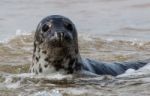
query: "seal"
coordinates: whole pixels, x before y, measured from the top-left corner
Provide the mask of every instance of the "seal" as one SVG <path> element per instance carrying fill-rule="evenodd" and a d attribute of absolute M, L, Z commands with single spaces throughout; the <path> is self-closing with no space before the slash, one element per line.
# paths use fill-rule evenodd
<path fill-rule="evenodd" d="M 72 21 L 66 17 L 59 15 L 52 15 L 43 19 L 38 25 L 35 33 L 34 42 L 34 46 L 32 63 L 30 69 L 31 73 L 42 74 L 49 74 L 53 73 L 60 72 L 63 74 L 67 74 L 82 73 L 86 73 L 100 75 L 109 75 L 116 76 L 123 73 L 128 69 L 130 68 L 134 69 L 138 69 L 149 63 L 149 60 L 130 62 L 124 62 L 120 63 L 116 62 L 111 63 L 96 61 L 88 59 L 85 59 L 81 58 L 78 46 L 78 36 L 76 28 Z"/>

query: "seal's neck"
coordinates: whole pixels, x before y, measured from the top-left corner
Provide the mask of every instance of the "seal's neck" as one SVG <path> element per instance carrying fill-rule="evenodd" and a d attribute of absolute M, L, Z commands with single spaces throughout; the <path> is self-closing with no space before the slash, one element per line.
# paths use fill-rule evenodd
<path fill-rule="evenodd" d="M 48 74 L 58 72 L 60 72 L 64 74 L 71 74 L 73 73 L 81 70 L 81 58 L 79 52 L 74 48 L 54 48 L 46 49 L 48 48 L 43 48 L 40 46 L 35 45 L 34 47 L 33 58 L 33 63 L 31 67 L 31 72 L 38 74 L 39 73 L 43 73 Z"/>

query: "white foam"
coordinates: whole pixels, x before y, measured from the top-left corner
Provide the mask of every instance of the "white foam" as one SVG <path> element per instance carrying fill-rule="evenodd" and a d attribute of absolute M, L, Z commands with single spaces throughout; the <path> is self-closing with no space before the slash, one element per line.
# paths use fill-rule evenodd
<path fill-rule="evenodd" d="M 144 45 L 144 42 L 141 41 L 135 38 L 130 40 L 129 41 L 133 42 L 131 44 L 132 46 L 136 45 L 140 46 L 140 47 Z"/>
<path fill-rule="evenodd" d="M 148 73 L 146 72 L 150 73 L 150 63 L 148 63 L 148 64 L 139 69 L 138 72 L 143 72 Z"/>
<path fill-rule="evenodd" d="M 15 33 L 15 35 L 10 35 L 9 38 L 8 38 L 1 40 L 0 39 L 0 43 L 6 43 L 13 39 L 17 36 L 27 35 L 31 35 L 32 33 L 33 32 L 28 32 L 24 30 L 18 29 L 17 29 Z"/>
<path fill-rule="evenodd" d="M 10 89 L 15 89 L 20 87 L 20 81 L 18 81 L 14 83 L 5 84 L 5 88 L 6 87 Z"/>
<path fill-rule="evenodd" d="M 150 63 L 149 63 L 143 67 L 139 68 L 141 69 L 136 70 L 132 69 L 128 69 L 125 73 L 117 76 L 118 77 L 124 77 L 135 76 L 146 75 L 150 74 Z"/>
<path fill-rule="evenodd" d="M 64 75 L 58 72 L 57 73 L 49 74 L 42 74 L 36 75 L 33 73 L 25 73 L 13 75 L 11 76 L 15 77 L 28 78 L 34 78 L 37 79 L 35 78 L 39 79 L 41 78 L 42 79 L 43 78 L 53 80 L 61 80 L 66 78 L 67 79 L 71 79 L 72 77 L 72 75 Z"/>
<path fill-rule="evenodd" d="M 127 69 L 125 73 L 128 74 L 135 72 L 135 69 L 128 69 L 128 71 Z"/>
<path fill-rule="evenodd" d="M 89 41 L 93 41 L 92 36 L 89 34 L 84 35 L 86 34 L 81 34 L 78 36 L 84 40 Z"/>
<path fill-rule="evenodd" d="M 6 78 L 4 82 L 5 83 L 11 83 L 12 82 L 12 78 L 10 76 Z"/>
<path fill-rule="evenodd" d="M 105 39 L 109 42 L 111 42 L 115 40 L 112 38 L 109 38 Z"/>
<path fill-rule="evenodd" d="M 31 32 L 28 32 L 24 30 L 18 29 L 16 31 L 16 35 L 15 33 L 16 36 L 25 35 L 31 35 Z"/>
<path fill-rule="evenodd" d="M 65 90 L 67 93 L 75 95 L 75 96 L 82 96 L 83 95 L 84 96 L 85 95 L 85 93 L 88 93 L 89 91 L 87 91 L 86 89 L 83 89 L 84 88 L 76 89 L 76 88 L 68 88 Z M 84 94 L 84 95 L 83 95 Z"/>
<path fill-rule="evenodd" d="M 15 89 L 20 87 L 20 83 L 21 81 L 20 80 L 16 82 L 13 82 L 13 78 L 10 76 L 6 77 L 4 78 L 6 78 L 4 82 L 0 84 L 5 88 L 11 89 Z"/>
<path fill-rule="evenodd" d="M 49 92 L 45 91 L 41 91 L 28 95 L 31 96 L 63 96 L 59 91 L 59 90 L 54 89 Z"/>
<path fill-rule="evenodd" d="M 36 75 L 32 73 L 21 73 L 23 74 L 19 74 L 13 75 L 13 76 L 25 78 L 28 77 L 32 77 Z"/>
<path fill-rule="evenodd" d="M 16 89 L 20 87 L 21 87 L 21 83 L 25 78 L 38 79 L 39 80 L 43 79 L 46 80 L 44 79 L 49 80 L 61 80 L 65 79 L 69 80 L 72 79 L 72 75 L 65 75 L 57 73 L 53 74 L 43 75 L 44 74 L 40 75 L 36 75 L 32 73 L 24 73 L 20 74 L 12 74 L 4 75 L 5 79 L 6 78 L 4 82 L 2 83 L 0 83 L 0 86 L 4 86 L 2 87 L 12 89 Z M 21 81 L 20 79 L 14 82 L 14 78 L 21 78 Z M 34 95 L 37 96 L 50 96 L 48 95 Z M 49 95 L 52 96 L 62 96 L 60 95 Z M 52 91 L 51 93 L 59 93 L 55 91 L 55 92 Z M 41 94 L 44 92 L 40 93 Z"/>

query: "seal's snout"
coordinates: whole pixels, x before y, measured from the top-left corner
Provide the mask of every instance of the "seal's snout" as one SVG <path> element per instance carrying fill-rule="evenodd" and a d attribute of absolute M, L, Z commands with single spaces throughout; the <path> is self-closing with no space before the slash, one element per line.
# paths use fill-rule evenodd
<path fill-rule="evenodd" d="M 59 32 L 54 32 L 54 38 L 52 38 L 60 41 L 65 41 L 70 42 L 72 39 L 73 41 L 73 39 L 72 35 L 67 32 L 63 31 Z"/>
<path fill-rule="evenodd" d="M 61 41 L 63 41 L 64 37 L 64 32 L 57 32 L 59 33 L 55 32 L 55 37 L 59 39 Z"/>
<path fill-rule="evenodd" d="M 64 32 L 54 32 L 52 38 L 53 39 L 61 41 L 63 41 L 64 37 Z"/>

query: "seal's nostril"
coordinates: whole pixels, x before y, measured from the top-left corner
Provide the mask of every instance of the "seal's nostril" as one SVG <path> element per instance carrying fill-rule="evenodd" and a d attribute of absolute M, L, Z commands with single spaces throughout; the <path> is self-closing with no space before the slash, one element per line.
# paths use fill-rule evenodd
<path fill-rule="evenodd" d="M 63 37 L 63 33 L 62 32 L 58 34 L 60 34 L 60 37 Z"/>
<path fill-rule="evenodd" d="M 62 34 L 62 37 L 64 37 L 64 32 L 60 33 Z"/>
<path fill-rule="evenodd" d="M 57 39 L 58 36 L 57 31 L 56 33 L 55 31 L 54 35 Z"/>
<path fill-rule="evenodd" d="M 59 39 L 60 37 L 61 39 L 61 34 L 59 33 L 57 33 Z"/>
<path fill-rule="evenodd" d="M 64 32 L 59 33 L 61 34 L 61 42 L 63 40 L 64 36 Z"/>
<path fill-rule="evenodd" d="M 64 37 L 64 33 L 62 32 L 58 32 L 60 33 L 57 33 L 59 39 L 62 41 Z"/>
<path fill-rule="evenodd" d="M 63 40 L 63 33 L 61 32 L 54 32 L 54 38 L 57 40 Z"/>

